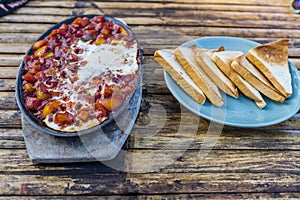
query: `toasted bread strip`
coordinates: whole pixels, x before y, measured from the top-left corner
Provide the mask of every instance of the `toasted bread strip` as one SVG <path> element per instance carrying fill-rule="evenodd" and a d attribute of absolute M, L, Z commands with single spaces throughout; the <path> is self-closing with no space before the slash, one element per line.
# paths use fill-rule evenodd
<path fill-rule="evenodd" d="M 266 103 L 260 93 L 250 84 L 246 81 L 235 71 L 233 69 L 231 66 L 232 61 L 243 54 L 243 52 L 239 51 L 224 51 L 220 52 L 217 52 L 213 53 L 212 59 L 222 71 L 237 87 L 245 96 L 255 101 L 256 105 L 261 109 L 265 107 Z"/>
<path fill-rule="evenodd" d="M 213 82 L 205 73 L 199 66 L 197 62 L 195 57 L 195 53 L 191 48 L 185 47 L 179 47 L 177 48 L 176 48 L 174 53 L 175 53 L 176 58 L 181 65 L 194 82 L 204 93 L 213 105 L 219 106 L 223 106 L 224 101 L 217 87 Z"/>
<path fill-rule="evenodd" d="M 279 102 L 283 102 L 285 99 L 285 97 L 277 91 L 261 73 L 258 69 L 257 69 L 247 60 L 245 55 L 242 55 L 237 58 L 233 61 L 231 65 L 233 69 L 237 72 L 256 89 L 269 98 L 275 101 Z"/>
<path fill-rule="evenodd" d="M 180 65 L 176 59 L 174 54 L 174 50 L 165 49 L 163 50 L 159 50 L 155 51 L 154 56 L 155 60 L 164 68 L 183 90 L 201 105 L 206 101 L 206 97 L 202 91 L 193 81 L 184 70 L 181 65 Z"/>
<path fill-rule="evenodd" d="M 223 51 L 220 49 L 216 50 L 200 49 L 196 49 L 196 59 L 199 65 L 217 86 L 223 91 L 227 94 L 236 98 L 239 96 L 238 91 L 236 87 L 228 77 L 224 75 L 222 71 L 215 64 L 212 59 L 212 56 L 214 52 Z"/>
<path fill-rule="evenodd" d="M 292 94 L 291 75 L 289 70 L 288 61 L 288 39 L 282 39 L 276 41 L 264 44 L 258 46 L 253 48 L 248 52 L 247 57 L 268 79 L 274 86 L 283 96 L 287 98 Z"/>

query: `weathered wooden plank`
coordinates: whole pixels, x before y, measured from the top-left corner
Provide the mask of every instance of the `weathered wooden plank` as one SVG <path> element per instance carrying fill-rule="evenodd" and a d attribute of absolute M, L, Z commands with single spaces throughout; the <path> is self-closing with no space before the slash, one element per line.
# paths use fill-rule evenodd
<path fill-rule="evenodd" d="M 281 199 L 298 200 L 300 197 L 300 193 L 226 193 L 223 194 L 219 193 L 201 193 L 197 194 L 176 194 L 156 195 L 152 195 L 132 194 L 124 196 L 114 195 L 113 196 L 109 195 L 101 196 L 103 195 L 96 196 L 90 195 L 92 196 L 85 195 L 83 199 L 90 200 L 98 199 L 121 200 L 119 199 L 129 200 L 133 199 L 140 200 L 167 199 L 169 200 L 186 199 L 205 199 L 218 200 L 222 200 L 226 199 L 227 200 L 246 199 L 250 200 L 265 199 L 271 200 L 276 199 Z M 42 199 L 49 200 L 63 200 L 67 199 L 78 200 L 82 200 L 83 196 L 75 196 L 70 196 L 14 196 L 0 197 L 0 200 L 7 200 L 8 197 L 11 200 L 27 199 L 28 200 L 38 200 Z"/>
<path fill-rule="evenodd" d="M 228 27 L 230 28 L 216 27 L 168 27 L 176 31 L 177 31 L 187 35 L 198 36 L 218 36 L 222 35 L 238 37 L 252 37 L 256 38 L 269 36 L 267 37 L 271 38 L 299 38 L 300 36 L 300 30 L 290 30 L 274 29 L 270 29 L 242 28 L 234 28 Z"/>
<path fill-rule="evenodd" d="M 236 6 L 241 5 L 241 1 L 237 0 L 228 0 L 230 1 L 222 0 L 213 1 L 205 0 L 200 0 L 202 1 L 194 0 L 146 0 L 142 2 L 148 3 L 151 2 L 149 6 L 150 8 L 152 4 L 156 4 L 154 3 L 158 2 L 162 4 L 174 4 L 187 5 L 192 4 L 193 6 L 196 5 L 220 4 L 225 6 L 227 5 L 231 5 L 233 6 L 238 5 Z M 43 7 L 75 7 L 75 0 L 61 1 L 41 1 L 33 0 L 35 1 L 31 1 L 26 5 L 34 7 L 38 6 Z M 254 6 L 259 5 L 263 6 L 268 5 L 270 8 L 278 6 L 282 6 L 284 7 L 289 5 L 290 1 L 287 0 L 277 1 L 268 0 L 266 1 L 250 0 L 246 2 L 242 2 L 243 5 L 250 5 Z M 128 4 L 132 2 L 131 0 L 123 0 L 123 4 Z M 115 3 L 115 0 L 109 0 L 107 4 L 111 4 Z M 99 1 L 95 1 L 93 2 L 99 3 Z"/>
<path fill-rule="evenodd" d="M 122 194 L 126 193 L 143 194 L 155 194 L 198 193 L 217 193 L 240 192 L 269 192 L 273 193 L 282 192 L 298 192 L 299 186 L 298 174 L 280 173 L 192 173 L 173 173 L 165 174 L 161 173 L 139 174 L 121 174 L 92 174 L 90 175 L 84 174 L 84 176 L 75 174 L 58 176 L 48 175 L 0 175 L 1 180 L 0 187 L 1 195 L 71 195 L 88 194 L 93 195 L 102 194 Z"/>
<path fill-rule="evenodd" d="M 39 1 L 33 0 L 35 1 L 29 1 L 27 5 L 27 6 L 38 7 L 61 7 L 74 8 L 76 4 L 76 0 L 72 0 L 56 1 Z"/>
<path fill-rule="evenodd" d="M 160 17 L 161 18 L 151 17 L 141 17 L 137 16 L 133 17 L 125 17 L 116 15 L 116 17 L 122 17 L 123 20 L 130 25 L 158 25 L 189 26 L 196 27 L 194 26 L 216 27 L 229 27 L 270 28 L 293 29 L 297 28 L 298 22 L 300 21 L 299 18 L 294 18 L 289 15 L 278 14 L 278 16 L 274 15 L 260 16 L 264 14 L 258 14 L 257 17 L 253 17 L 253 15 L 246 15 L 246 13 L 242 13 L 236 12 L 235 15 L 230 16 L 229 14 L 221 12 L 219 13 L 211 12 L 206 13 L 196 14 L 190 18 L 186 19 L 182 19 L 182 16 Z M 57 23 L 69 17 L 57 16 L 37 15 L 33 15 L 29 18 L 24 17 L 27 15 L 11 15 L 0 19 L 0 22 L 6 22 L 29 23 Z M 217 20 L 215 14 L 222 17 Z M 236 20 L 237 17 L 240 20 Z M 70 15 L 70 17 L 74 14 Z"/>
<path fill-rule="evenodd" d="M 16 80 L 14 79 L 0 79 L 0 91 L 13 91 L 15 90 L 15 86 Z"/>
<path fill-rule="evenodd" d="M 0 66 L 18 66 L 20 63 L 24 55 L 12 54 L 0 54 Z M 14 69 L 10 68 L 8 69 L 14 71 L 12 70 Z"/>
<path fill-rule="evenodd" d="M 174 118 L 168 121 L 167 121 L 163 128 L 159 128 L 163 124 L 161 123 L 156 126 L 142 125 L 138 119 L 137 123 L 140 127 L 135 126 L 125 146 L 128 149 L 172 149 L 174 150 L 182 148 L 182 143 L 178 142 L 173 143 L 177 138 L 181 138 L 184 141 L 193 142 L 188 144 L 188 149 L 206 149 L 211 146 L 206 147 L 208 141 L 214 141 L 215 143 L 213 147 L 215 149 L 250 150 L 256 150 L 260 149 L 265 150 L 300 150 L 300 135 L 298 130 L 286 130 L 265 128 L 257 129 L 242 129 L 229 127 L 225 127 L 219 131 L 212 131 L 208 134 L 206 129 L 197 130 L 199 121 L 204 124 L 209 124 L 204 120 L 199 119 L 198 123 L 189 123 L 185 126 L 185 130 L 178 130 L 179 124 L 176 120 L 180 121 L 181 119 Z M 7 148 L 20 149 L 24 148 L 24 142 L 23 144 L 21 125 L 18 129 L 12 129 L 0 128 L 0 139 L 1 143 L 0 148 Z M 200 128 L 205 126 L 203 124 Z"/>
<path fill-rule="evenodd" d="M 130 150 L 126 155 L 126 171 L 137 172 L 148 172 L 150 171 L 168 173 L 176 173 L 195 172 L 200 173 L 223 172 L 241 172 L 260 173 L 265 172 L 272 173 L 283 172 L 299 173 L 300 160 L 297 152 L 287 151 L 227 151 L 221 150 L 223 151 L 210 150 L 212 151 L 199 150 L 193 151 L 184 149 L 175 151 L 169 150 L 168 151 L 164 150 L 162 145 L 161 150 Z"/>
<path fill-rule="evenodd" d="M 166 150 L 162 148 L 154 150 L 132 150 L 126 151 L 125 157 L 120 155 L 114 160 L 116 161 L 125 159 L 125 167 L 124 171 L 138 173 L 154 172 L 165 173 L 216 173 L 220 172 L 225 173 L 287 173 L 300 174 L 300 161 L 298 151 L 284 151 L 230 150 L 213 150 L 206 152 L 203 150 L 189 150 L 185 149 L 179 150 Z M 26 149 L 1 149 L 0 154 L 0 173 L 16 174 L 25 170 L 27 175 L 40 174 L 40 175 L 49 174 L 54 170 L 59 170 L 61 175 L 67 175 L 76 172 L 76 174 L 107 173 L 118 172 L 114 170 L 118 167 L 111 162 L 108 167 L 100 163 L 92 163 L 70 164 L 66 165 L 62 164 L 58 164 L 46 165 L 42 164 L 38 165 L 31 162 L 28 157 Z M 109 169 L 110 166 L 114 169 Z"/>
<path fill-rule="evenodd" d="M 292 46 L 294 41 L 298 41 L 300 37 L 300 31 L 296 30 L 271 29 L 239 28 L 235 28 L 227 27 L 229 28 L 215 27 L 197 27 L 171 26 L 167 28 L 155 26 L 155 30 L 150 31 L 148 27 L 142 26 L 144 27 L 133 28 L 133 31 L 135 31 L 139 40 L 147 42 L 147 44 L 157 44 L 160 39 L 162 43 L 166 39 L 172 42 L 171 38 L 167 39 L 168 32 L 169 33 L 174 35 L 173 42 L 174 44 L 176 38 L 180 39 L 177 43 L 179 44 L 183 43 L 180 41 L 187 41 L 198 37 L 217 36 L 224 35 L 236 37 L 249 38 L 257 38 L 258 41 L 260 37 L 261 38 L 265 38 L 267 34 L 270 39 L 275 38 L 272 40 L 279 38 L 291 38 L 290 46 Z M 15 33 L 11 34 L 5 33 L 0 33 L 0 43 L 4 45 L 8 43 L 16 45 L 21 44 L 30 44 L 34 42 L 41 34 L 33 33 L 23 34 L 25 33 Z M 179 36 L 183 37 L 181 40 Z M 293 44 L 298 46 L 299 48 L 298 44 Z"/>
<path fill-rule="evenodd" d="M 274 21 L 280 24 L 283 28 L 286 27 L 292 22 L 296 23 L 300 21 L 297 15 L 286 14 L 266 12 L 267 13 L 258 13 L 254 10 L 246 12 L 230 11 L 231 12 L 223 11 L 210 11 L 212 10 L 205 11 L 201 11 L 201 12 L 193 10 L 188 11 L 176 10 L 161 10 L 161 13 L 159 19 L 162 19 L 163 22 L 169 22 L 169 25 L 175 24 L 175 22 L 179 22 L 175 25 L 184 25 L 184 22 L 186 22 L 186 25 L 198 25 L 207 26 L 214 25 L 212 20 L 216 21 L 215 23 L 221 22 L 223 20 L 229 24 L 231 22 L 232 24 L 248 26 L 245 22 L 249 22 L 259 21 L 264 26 L 268 26 L 268 24 L 273 24 L 275 25 Z M 111 13 L 117 16 L 123 16 L 123 19 L 129 24 L 136 24 L 141 23 L 142 19 L 147 19 L 154 16 L 141 16 L 129 17 L 133 15 L 126 16 L 124 13 Z M 197 23 L 197 20 L 208 20 L 203 23 Z M 182 17 L 177 19 L 176 17 Z M 225 27 L 228 24 L 224 24 Z"/>
<path fill-rule="evenodd" d="M 22 129 L 1 129 L 0 127 L 0 149 L 25 149 L 25 145 L 22 133 Z"/>
<path fill-rule="evenodd" d="M 20 23 L 1 23 L 0 29 L 0 33 L 4 33 L 8 34 L 15 33 L 42 33 L 52 26 L 53 25 L 45 24 L 35 24 L 31 23 L 30 26 L 29 30 L 28 28 L 28 24 Z"/>
<path fill-rule="evenodd" d="M 51 15 L 54 13 L 59 16 L 69 16 L 73 14 L 73 8 L 49 7 L 32 7 L 26 6 L 21 9 L 16 10 L 15 14 L 25 15 L 23 14 L 36 15 Z"/>
<path fill-rule="evenodd" d="M 0 67 L 0 78 L 9 78 L 14 79 L 16 78 L 16 74 L 17 74 L 18 67 Z M 18 63 L 15 65 L 19 65 L 20 63 L 19 64 L 16 60 L 15 62 Z"/>
<path fill-rule="evenodd" d="M 37 41 L 38 37 L 42 34 L 32 34 L 16 33 L 12 34 L 4 33 L 0 33 L 0 43 L 4 44 L 9 44 L 11 43 L 15 45 L 15 44 L 28 43 L 33 43 L 36 39 Z"/>
<path fill-rule="evenodd" d="M 185 12 L 191 10 L 203 11 L 207 10 L 212 11 L 232 11 L 247 12 L 252 11 L 264 13 L 290 13 L 289 7 L 285 6 L 279 7 L 281 6 L 264 6 L 248 5 L 218 4 L 214 2 L 209 2 L 212 4 L 206 3 L 201 3 L 201 1 L 198 1 L 199 4 L 193 3 L 195 4 L 173 3 L 164 3 L 162 2 L 158 3 L 154 2 L 150 4 L 143 2 L 111 2 L 109 3 L 105 2 L 101 2 L 93 1 L 98 7 L 107 12 L 111 12 L 113 10 L 121 12 L 120 10 L 124 11 L 133 10 L 138 8 L 144 11 L 151 10 L 158 10 L 160 9 L 165 11 L 174 10 L 184 10 Z"/>
<path fill-rule="evenodd" d="M 15 93 L 13 92 L 0 92 L 0 109 L 3 110 L 13 110 L 18 108 L 16 102 L 15 97 Z"/>
<path fill-rule="evenodd" d="M 18 15 L 7 15 L 0 18 L 0 22 L 8 22 L 15 23 L 13 22 L 24 23 L 46 23 L 50 24 L 57 23 L 66 19 L 66 17 L 65 16 L 49 15 L 32 15 L 29 17 L 25 14 L 22 14 Z"/>
<path fill-rule="evenodd" d="M 200 0 L 202 1 L 194 0 L 147 0 L 142 2 L 151 2 L 174 3 L 191 4 L 195 5 L 196 4 L 216 4 L 227 5 L 225 4 L 232 5 L 236 4 L 238 5 L 242 5 L 240 4 L 247 5 L 266 5 L 271 7 L 274 6 L 289 6 L 290 1 L 286 0 L 275 1 L 269 0 L 264 1 L 254 0 L 245 1 L 241 2 L 240 0 L 216 0 L 212 1 L 208 0 Z M 131 0 L 124 0 L 124 2 L 131 2 Z M 112 0 L 110 1 L 114 1 L 116 0 Z"/>
<path fill-rule="evenodd" d="M 218 193 L 221 192 L 244 192 L 242 191 L 260 192 L 291 191 L 297 191 L 298 187 L 295 185 L 299 184 L 297 180 L 299 175 L 285 174 L 252 174 L 239 173 L 229 174 L 225 173 L 203 174 L 177 173 L 179 174 L 147 174 L 143 175 L 135 174 L 127 174 L 127 181 L 129 178 L 130 191 L 137 192 L 145 192 L 157 189 L 157 193 L 162 193 L 166 192 L 175 193 L 179 191 L 186 191 L 187 193 L 212 192 Z"/>
<path fill-rule="evenodd" d="M 0 113 L 0 127 L 11 128 L 16 128 L 16 127 L 20 128 L 21 126 L 21 112 L 17 110 L 1 110 Z"/>
<path fill-rule="evenodd" d="M 1 44 L 0 45 L 0 53 L 3 54 L 25 54 L 25 52 L 29 49 L 31 45 L 29 44 L 8 44 L 10 45 L 3 43 Z M 1 57 L 3 56 L 7 56 L 5 55 L 1 55 Z"/>
<path fill-rule="evenodd" d="M 98 12 L 99 14 L 99 9 L 89 7 L 89 8 L 80 7 L 75 9 L 73 8 L 68 8 L 50 7 L 23 7 L 22 9 L 18 9 L 15 13 L 23 15 L 23 14 L 38 15 L 43 15 L 41 16 L 47 15 L 51 15 L 54 13 L 59 16 L 64 16 L 67 18 L 74 15 L 81 15 L 88 12 L 97 14 Z"/>

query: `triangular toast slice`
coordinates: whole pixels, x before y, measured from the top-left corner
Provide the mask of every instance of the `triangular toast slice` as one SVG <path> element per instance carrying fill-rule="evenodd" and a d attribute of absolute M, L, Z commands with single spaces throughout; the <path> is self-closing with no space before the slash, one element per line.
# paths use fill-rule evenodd
<path fill-rule="evenodd" d="M 202 105 L 206 100 L 206 98 L 204 94 L 201 89 L 197 86 L 184 70 L 181 65 L 180 65 L 176 59 L 174 54 L 174 50 L 166 49 L 162 49 L 164 50 L 159 50 L 155 51 L 154 55 L 154 59 L 164 68 L 176 82 L 185 92 L 200 104 Z"/>
<path fill-rule="evenodd" d="M 215 52 L 212 57 L 213 60 L 222 71 L 237 87 L 245 96 L 255 101 L 256 105 L 261 109 L 265 107 L 266 103 L 260 93 L 250 84 L 245 80 L 235 71 L 233 69 L 231 66 L 232 61 L 243 54 L 243 52 L 239 51 L 224 51 L 220 52 Z"/>
<path fill-rule="evenodd" d="M 219 91 L 217 86 L 215 84 L 205 73 L 198 64 L 195 57 L 195 53 L 193 49 L 188 47 L 179 47 L 177 48 L 176 48 L 174 53 L 177 60 L 190 77 L 194 82 L 203 92 L 213 105 L 220 106 L 224 105 L 224 100 L 221 95 Z"/>
<path fill-rule="evenodd" d="M 199 65 L 211 79 L 222 91 L 231 96 L 236 98 L 240 95 L 238 95 L 238 91 L 236 87 L 228 77 L 224 75 L 224 74 L 216 65 L 212 60 L 212 56 L 214 52 L 219 52 L 224 50 L 222 46 L 221 48 L 214 50 L 203 49 L 197 48 L 196 51 L 196 59 Z"/>
<path fill-rule="evenodd" d="M 231 65 L 233 69 L 237 72 L 248 82 L 255 88 L 263 94 L 269 98 L 275 101 L 279 102 L 283 102 L 285 99 L 285 97 L 275 89 L 260 71 L 254 66 L 252 64 L 246 57 L 247 56 L 243 55 L 237 58 L 233 61 Z"/>
<path fill-rule="evenodd" d="M 260 45 L 251 49 L 247 54 L 247 58 L 263 73 L 274 86 L 283 96 L 287 98 L 292 94 L 292 90 L 291 75 L 289 70 L 288 59 L 288 39 L 282 39 L 276 41 Z"/>

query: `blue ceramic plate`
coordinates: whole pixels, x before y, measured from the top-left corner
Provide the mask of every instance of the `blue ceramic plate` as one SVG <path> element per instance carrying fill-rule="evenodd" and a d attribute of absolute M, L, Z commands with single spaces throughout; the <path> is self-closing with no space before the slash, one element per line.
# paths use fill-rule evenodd
<path fill-rule="evenodd" d="M 274 102 L 266 97 L 263 97 L 267 104 L 267 105 L 264 109 L 260 110 L 255 103 L 255 102 L 247 98 L 240 93 L 240 97 L 236 99 L 221 92 L 224 99 L 224 105 L 221 107 L 214 106 L 207 100 L 202 106 L 195 101 L 178 86 L 175 81 L 171 78 L 167 72 L 164 72 L 165 81 L 173 96 L 185 107 L 192 112 L 208 120 L 230 126 L 251 128 L 252 127 L 260 127 L 267 126 L 279 123 L 288 119 L 297 113 L 300 108 L 300 82 L 299 73 L 296 67 L 289 61 L 290 72 L 292 77 L 293 94 L 286 100 L 282 104 Z M 259 43 L 240 38 L 228 37 L 206 37 L 187 42 L 181 46 L 187 46 L 196 45 L 203 48 L 214 49 L 224 46 L 226 50 L 239 50 L 246 53 L 253 47 L 259 45 Z"/>

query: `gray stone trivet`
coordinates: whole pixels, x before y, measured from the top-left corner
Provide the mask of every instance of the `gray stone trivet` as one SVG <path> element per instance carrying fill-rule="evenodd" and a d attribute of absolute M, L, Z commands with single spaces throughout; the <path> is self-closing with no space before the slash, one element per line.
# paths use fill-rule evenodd
<path fill-rule="evenodd" d="M 43 133 L 37 130 L 22 116 L 22 128 L 27 150 L 30 158 L 33 162 L 46 163 L 57 163 L 76 162 L 101 161 L 113 159 L 118 153 L 125 142 L 133 126 L 138 114 L 142 96 L 142 88 L 140 87 L 135 92 L 126 109 L 114 121 L 103 128 L 103 132 L 101 131 L 74 138 L 69 138 L 57 137 Z"/>

